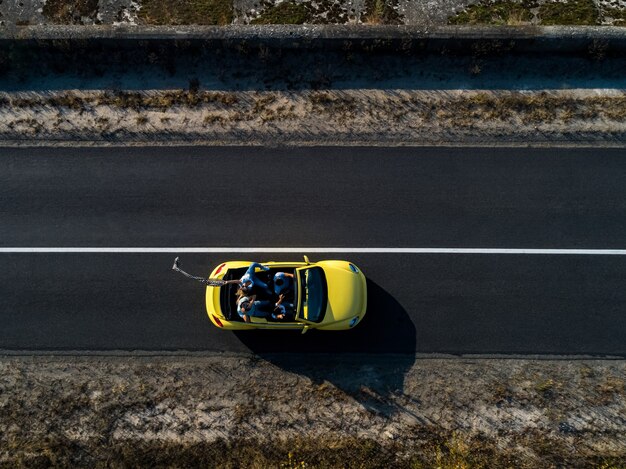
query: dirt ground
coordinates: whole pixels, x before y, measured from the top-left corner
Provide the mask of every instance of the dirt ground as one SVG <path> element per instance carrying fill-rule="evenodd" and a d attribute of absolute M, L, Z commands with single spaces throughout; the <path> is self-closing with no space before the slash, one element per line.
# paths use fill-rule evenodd
<path fill-rule="evenodd" d="M 484 13 L 473 16 L 471 23 L 520 25 L 531 24 L 541 24 L 540 5 L 552 4 L 551 11 L 565 4 L 563 9 L 574 13 L 550 15 L 546 24 L 572 24 L 572 15 L 576 24 L 624 25 L 626 6 L 625 0 L 571 0 L 567 1 L 539 0 L 535 2 L 510 0 L 497 2 L 469 0 L 432 0 L 425 2 L 406 0 L 296 0 L 292 1 L 272 0 L 30 0 L 13 1 L 0 2 L 0 25 L 12 28 L 31 25 L 50 24 L 97 25 L 186 24 L 249 24 L 254 22 L 285 24 L 401 24 L 423 26 L 445 25 L 457 16 L 468 10 L 472 12 L 472 4 Z M 285 4 L 295 6 L 301 14 L 295 15 L 285 8 Z M 589 10 L 593 13 L 585 15 L 585 10 Z"/>
<path fill-rule="evenodd" d="M 202 464 L 213 467 L 585 467 L 617 468 L 626 466 L 626 364 L 623 360 L 434 358 L 403 355 L 348 355 L 340 357 L 318 354 L 302 356 L 190 355 L 160 356 L 3 356 L 0 360 L 0 467 L 185 467 Z"/>

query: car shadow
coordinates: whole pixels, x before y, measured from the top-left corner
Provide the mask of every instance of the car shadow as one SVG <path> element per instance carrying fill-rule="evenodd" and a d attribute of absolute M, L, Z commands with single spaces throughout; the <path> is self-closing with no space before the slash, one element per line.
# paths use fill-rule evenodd
<path fill-rule="evenodd" d="M 235 331 L 235 336 L 254 354 L 288 372 L 307 377 L 316 385 L 323 389 L 328 382 L 353 397 L 367 409 L 388 415 L 400 410 L 393 397 L 403 392 L 404 375 L 413 365 L 415 360 L 416 336 L 415 328 L 407 313 L 400 303 L 379 285 L 368 279 L 368 305 L 366 316 L 355 329 L 346 331 L 310 331 L 306 333 L 279 331 Z"/>

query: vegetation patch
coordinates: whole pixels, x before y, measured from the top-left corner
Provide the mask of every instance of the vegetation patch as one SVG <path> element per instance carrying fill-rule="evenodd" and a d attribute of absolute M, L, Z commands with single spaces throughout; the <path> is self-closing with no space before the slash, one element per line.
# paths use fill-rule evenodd
<path fill-rule="evenodd" d="M 294 2 L 285 2 L 273 5 L 271 4 L 266 4 L 264 9 L 260 16 L 251 21 L 252 24 L 302 24 L 308 22 L 310 18 L 310 14 L 307 8 L 303 4 Z"/>
<path fill-rule="evenodd" d="M 468 6 L 465 10 L 448 19 L 448 24 L 465 25 L 483 24 L 496 25 L 517 25 L 530 23 L 533 17 L 530 9 L 537 7 L 537 3 L 532 0 L 525 0 L 521 2 L 503 0 L 499 0 L 494 2 L 483 2 Z"/>
<path fill-rule="evenodd" d="M 421 111 L 421 117 L 426 121 L 435 119 L 452 121 L 459 125 L 469 124 L 478 119 L 484 119 L 496 121 L 514 121 L 518 119 L 525 124 L 546 124 L 560 121 L 567 122 L 572 120 L 609 119 L 619 122 L 626 122 L 626 97 L 598 97 L 581 99 L 570 97 L 553 96 L 543 92 L 530 95 L 519 93 L 512 93 L 502 96 L 495 96 L 481 93 L 453 100 L 453 104 L 446 102 L 439 104 L 434 103 Z M 537 392 L 550 391 L 555 384 L 550 380 L 538 384 Z"/>
<path fill-rule="evenodd" d="M 472 5 L 448 19 L 448 24 L 466 25 L 484 24 L 491 25 L 520 25 L 534 23 L 542 25 L 598 25 L 600 18 L 600 12 L 592 0 L 549 1 L 541 4 L 535 0 L 523 0 L 519 2 L 508 0 L 484 1 Z M 626 12 L 615 8 L 613 12 L 618 23 L 626 18 Z M 534 19 L 533 9 L 538 13 Z"/>
<path fill-rule="evenodd" d="M 596 25 L 599 21 L 599 11 L 592 0 L 570 0 L 566 2 L 549 2 L 545 3 L 540 6 L 539 15 L 542 25 Z"/>
<path fill-rule="evenodd" d="M 58 419 L 68 419 L 79 413 L 87 411 L 98 415 L 97 420 L 103 433 L 100 438 L 77 440 L 67 436 L 60 426 L 53 428 L 51 433 L 42 438 L 32 439 L 14 436 L 6 442 L 7 453 L 0 459 L 2 467 L 30 468 L 35 467 L 131 467 L 135 468 L 174 467 L 250 468 L 254 469 L 277 468 L 293 469 L 310 468 L 379 469 L 424 469 L 428 468 L 457 469 L 504 467 L 527 469 L 538 467 L 601 467 L 605 469 L 623 469 L 626 459 L 623 455 L 607 457 L 582 450 L 574 458 L 568 445 L 561 441 L 547 438 L 541 431 L 530 430 L 516 438 L 516 443 L 532 450 L 540 458 L 534 459 L 515 447 L 498 444 L 498 440 L 483 434 L 473 434 L 458 430 L 447 430 L 433 426 L 414 427 L 407 438 L 395 441 L 345 436 L 332 432 L 320 437 L 296 437 L 269 441 L 248 436 L 231 441 L 221 438 L 210 441 L 186 440 L 183 430 L 178 441 L 163 439 L 117 439 L 110 436 L 109 415 L 123 412 L 122 407 L 94 409 L 89 397 L 83 394 L 76 399 L 66 399 L 55 402 Z M 148 398 L 135 406 L 154 409 L 154 403 Z M 19 409 L 12 417 L 23 418 L 24 409 Z M 246 425 L 246 417 L 238 425 Z M 114 392 L 127 392 L 119 389 Z"/>
<path fill-rule="evenodd" d="M 275 468 L 295 469 L 306 468 L 317 468 L 372 469 L 376 468 L 401 469 L 436 468 L 447 469 L 503 467 L 529 468 L 533 466 L 510 450 L 499 448 L 494 440 L 447 431 L 438 432 L 433 429 L 416 429 L 414 442 L 408 443 L 384 443 L 366 438 L 337 437 L 332 438 L 297 438 L 269 443 L 249 438 L 232 443 L 219 439 L 213 442 L 179 443 L 169 441 L 145 440 L 112 441 L 104 445 L 97 441 L 77 442 L 59 435 L 51 436 L 42 441 L 15 445 L 15 441 L 10 444 L 10 449 L 14 451 L 8 461 L 16 467 L 75 467 L 87 463 L 99 468 L 98 461 L 107 461 L 106 467 L 128 467 L 143 468 L 166 467 L 199 467 L 230 468 L 243 467 L 256 469 Z M 548 458 L 555 455 L 547 451 Z"/>
<path fill-rule="evenodd" d="M 603 17 L 606 22 L 610 18 L 612 25 L 617 26 L 626 26 L 626 8 L 622 9 L 616 8 L 603 8 Z"/>
<path fill-rule="evenodd" d="M 308 97 L 315 113 L 324 113 L 332 115 L 336 119 L 344 120 L 355 115 L 358 109 L 358 103 L 353 97 L 345 96 L 337 96 L 333 93 L 325 91 L 315 91 Z"/>
<path fill-rule="evenodd" d="M 188 25 L 192 24 L 203 25 L 223 25 L 230 24 L 233 19 L 233 7 L 232 0 L 143 0 L 141 9 L 139 11 L 139 17 L 145 24 L 164 25 Z"/>
<path fill-rule="evenodd" d="M 211 92 L 197 92 L 181 90 L 179 91 L 171 91 L 150 95 L 134 92 L 127 92 L 121 91 L 114 93 L 102 93 L 98 98 L 96 104 L 136 110 L 144 109 L 157 110 L 166 110 L 175 107 L 195 107 L 203 104 L 214 103 L 219 103 L 226 106 L 232 105 L 237 102 L 237 98 L 233 93 Z"/>
<path fill-rule="evenodd" d="M 397 9 L 398 4 L 397 0 L 366 0 L 365 5 L 365 12 L 362 18 L 362 22 L 370 24 L 402 24 L 402 18 Z"/>
<path fill-rule="evenodd" d="M 59 24 L 83 24 L 85 18 L 90 22 L 96 21 L 98 10 L 98 0 L 48 0 L 43 4 L 42 14 L 51 22 Z"/>

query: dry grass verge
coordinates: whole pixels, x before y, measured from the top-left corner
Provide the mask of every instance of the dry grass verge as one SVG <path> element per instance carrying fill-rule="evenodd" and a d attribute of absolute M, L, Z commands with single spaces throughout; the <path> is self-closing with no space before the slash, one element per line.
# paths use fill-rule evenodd
<path fill-rule="evenodd" d="M 573 90 L 536 92 L 480 91 L 339 90 L 284 92 L 275 91 L 261 92 L 252 91 L 228 92 L 202 91 L 190 86 L 190 90 L 137 92 L 0 93 L 0 139 L 11 140 L 28 139 L 114 141 L 125 139 L 151 142 L 196 140 L 245 142 L 276 141 L 278 135 L 281 143 L 346 141 L 347 136 L 353 141 L 441 143 L 459 141 L 545 141 L 556 140 L 621 141 L 626 138 L 626 93 L 613 90 Z"/>
<path fill-rule="evenodd" d="M 621 468 L 626 464 L 626 430 L 622 423 L 626 410 L 626 366 L 624 361 L 420 359 L 402 355 L 375 356 L 345 355 L 339 363 L 335 357 L 319 355 L 313 364 L 297 358 L 216 355 L 200 357 L 50 357 L 0 357 L 0 468 L 78 467 L 357 468 L 487 468 L 586 467 Z"/>
<path fill-rule="evenodd" d="M 522 123 L 549 124 L 556 121 L 567 122 L 574 120 L 605 119 L 626 122 L 626 96 L 601 97 L 602 96 L 579 99 L 572 96 L 556 96 L 546 92 L 539 92 L 534 94 L 518 93 L 512 93 L 501 96 L 496 96 L 484 93 L 479 93 L 458 99 L 450 106 L 437 106 L 433 109 L 425 110 L 423 116 L 430 119 L 436 115 L 439 119 L 448 119 L 461 124 L 475 119 L 482 118 L 499 121 L 509 121 L 513 119 L 519 119 Z"/>

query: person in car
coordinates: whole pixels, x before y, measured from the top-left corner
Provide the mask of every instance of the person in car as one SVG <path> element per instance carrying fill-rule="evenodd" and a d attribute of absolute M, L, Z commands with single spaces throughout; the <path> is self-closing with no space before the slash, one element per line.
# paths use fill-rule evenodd
<path fill-rule="evenodd" d="M 237 302 L 237 311 L 240 317 L 246 322 L 251 322 L 251 317 L 267 318 L 271 314 L 263 310 L 272 303 L 269 301 L 264 301 L 256 300 L 256 295 L 247 296 L 241 295 Z"/>
<path fill-rule="evenodd" d="M 235 284 L 239 284 L 241 289 L 246 293 L 251 293 L 254 287 L 258 287 L 266 291 L 270 296 L 272 292 L 268 285 L 257 277 L 255 273 L 255 270 L 257 267 L 264 271 L 270 270 L 270 268 L 262 265 L 262 264 L 255 262 L 249 266 L 247 270 L 242 277 L 238 280 L 230 280 L 226 283 Z"/>
<path fill-rule="evenodd" d="M 241 286 L 244 291 L 249 292 L 256 286 L 266 291 L 271 295 L 271 291 L 266 283 L 262 281 L 256 276 L 255 271 L 257 267 L 264 271 L 270 270 L 270 268 L 254 261 L 250 266 L 242 277 L 239 281 Z"/>
<path fill-rule="evenodd" d="M 274 293 L 278 296 L 290 289 L 292 286 L 294 275 L 290 273 L 282 272 L 277 272 L 274 276 L 273 281 L 274 289 Z"/>
<path fill-rule="evenodd" d="M 272 319 L 278 320 L 289 321 L 294 320 L 295 316 L 295 309 L 293 304 L 285 301 L 285 294 L 280 294 L 277 302 L 275 305 L 274 311 L 271 315 Z"/>

